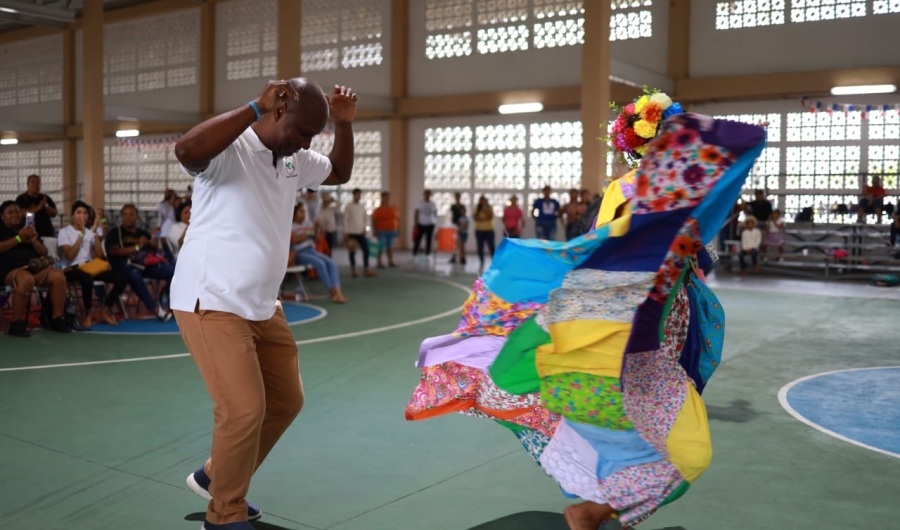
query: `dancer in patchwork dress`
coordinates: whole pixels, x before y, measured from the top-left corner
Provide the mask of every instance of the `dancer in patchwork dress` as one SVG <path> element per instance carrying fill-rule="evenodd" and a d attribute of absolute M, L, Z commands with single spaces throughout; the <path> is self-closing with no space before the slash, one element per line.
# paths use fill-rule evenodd
<path fill-rule="evenodd" d="M 595 530 L 613 517 L 628 528 L 646 519 L 660 507 L 681 497 L 710 465 L 712 446 L 702 391 L 720 360 L 724 334 L 724 311 L 704 282 L 698 262 L 710 262 L 704 246 L 714 238 L 740 193 L 743 182 L 765 144 L 764 128 L 687 114 L 663 94 L 650 93 L 625 108 L 612 132 L 612 146 L 637 166 L 635 171 L 610 183 L 593 231 L 566 243 L 504 238 L 489 269 L 476 281 L 457 331 L 423 341 L 417 363 L 423 374 L 405 410 L 408 420 L 420 420 L 454 412 L 491 419 L 510 430 L 547 475 L 556 480 L 565 495 L 585 501 L 568 507 L 564 514 L 571 530 Z"/>

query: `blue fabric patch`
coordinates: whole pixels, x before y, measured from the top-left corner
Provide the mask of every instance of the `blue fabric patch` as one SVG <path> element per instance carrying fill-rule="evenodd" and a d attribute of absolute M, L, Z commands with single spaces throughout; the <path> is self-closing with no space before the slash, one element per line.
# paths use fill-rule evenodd
<path fill-rule="evenodd" d="M 578 434 L 588 441 L 598 454 L 597 476 L 602 479 L 630 466 L 659 461 L 663 458 L 651 445 L 644 441 L 636 430 L 622 431 L 616 431 L 585 424 L 565 420 Z"/>
<path fill-rule="evenodd" d="M 486 288 L 498 297 L 510 303 L 529 302 L 546 303 L 550 292 L 561 286 L 566 274 L 574 267 L 590 257 L 602 245 L 609 240 L 609 227 L 605 226 L 570 241 L 564 242 L 552 242 L 535 239 L 517 239 L 503 238 L 489 268 L 482 276 Z"/>
<path fill-rule="evenodd" d="M 577 268 L 614 271 L 656 272 L 663 262 L 676 235 L 694 208 L 683 208 L 675 210 L 636 215 L 631 216 L 629 231 L 620 237 L 611 238 Z"/>
<path fill-rule="evenodd" d="M 737 197 L 739 196 L 747 176 L 767 143 L 762 142 L 740 156 L 722 176 L 714 187 L 698 206 L 694 208 L 693 216 L 698 222 L 701 239 L 704 245 L 710 243 L 721 229 L 725 220 L 731 212 Z"/>
<path fill-rule="evenodd" d="M 724 342 L 725 324 L 725 313 L 721 303 L 710 288 L 698 279 L 693 276 L 687 286 L 687 290 L 691 303 L 691 318 L 692 324 L 696 313 L 698 333 L 700 340 L 700 348 L 697 369 L 702 385 L 698 383 L 698 391 L 702 391 L 721 361 Z"/>
<path fill-rule="evenodd" d="M 699 310 L 699 304 L 697 300 L 697 295 L 689 286 L 699 280 L 693 277 L 687 282 L 688 286 L 686 290 L 688 296 L 690 309 L 689 314 L 689 322 L 686 340 L 683 347 L 679 361 L 687 374 L 694 382 L 699 393 L 701 394 L 706 383 L 701 376 L 699 368 L 701 355 L 702 339 L 700 327 Z"/>

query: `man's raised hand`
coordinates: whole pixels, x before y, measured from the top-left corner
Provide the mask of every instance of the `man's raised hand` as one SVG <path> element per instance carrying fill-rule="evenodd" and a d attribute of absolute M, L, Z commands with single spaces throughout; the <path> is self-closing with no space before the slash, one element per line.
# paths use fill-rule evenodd
<path fill-rule="evenodd" d="M 357 97 L 353 90 L 349 87 L 335 85 L 332 96 L 329 101 L 331 117 L 337 122 L 352 122 L 355 117 Z"/>
<path fill-rule="evenodd" d="M 257 97 L 255 101 L 259 109 L 260 114 L 265 114 L 273 111 L 285 104 L 288 99 L 299 100 L 299 95 L 295 89 L 290 85 L 289 81 L 283 80 L 277 81 L 269 81 L 264 89 Z"/>

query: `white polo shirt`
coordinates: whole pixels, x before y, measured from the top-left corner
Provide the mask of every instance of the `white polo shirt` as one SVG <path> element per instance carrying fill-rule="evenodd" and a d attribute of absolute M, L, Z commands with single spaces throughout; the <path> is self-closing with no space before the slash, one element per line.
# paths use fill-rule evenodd
<path fill-rule="evenodd" d="M 213 160 L 207 169 L 198 174 L 182 167 L 186 173 L 195 177 L 192 198 L 191 225 L 179 254 L 170 292 L 172 310 L 193 312 L 199 300 L 199 309 L 229 312 L 251 321 L 264 321 L 272 317 L 276 309 L 278 289 L 284 277 L 288 259 L 294 202 L 297 190 L 304 187 L 316 188 L 331 174 L 332 166 L 328 158 L 313 151 L 301 151 L 289 157 L 278 158 L 273 167 L 273 154 L 260 140 L 252 128 L 247 128 L 235 142 Z"/>

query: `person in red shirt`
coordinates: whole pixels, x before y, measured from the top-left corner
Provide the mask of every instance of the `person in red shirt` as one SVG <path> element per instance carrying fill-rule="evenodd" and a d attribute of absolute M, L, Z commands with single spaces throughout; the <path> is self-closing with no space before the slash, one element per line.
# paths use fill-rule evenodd
<path fill-rule="evenodd" d="M 393 246 L 399 230 L 399 213 L 397 207 L 390 204 L 390 193 L 386 191 L 381 193 L 381 203 L 379 207 L 375 209 L 371 216 L 374 232 L 376 233 L 379 243 L 379 248 L 377 262 L 378 269 L 384 268 L 382 257 L 386 251 L 388 257 L 389 267 L 396 267 L 393 258 Z"/>
<path fill-rule="evenodd" d="M 504 229 L 508 238 L 520 238 L 524 225 L 524 214 L 518 204 L 517 196 L 511 196 L 509 205 L 505 207 L 503 217 Z"/>
<path fill-rule="evenodd" d="M 882 223 L 882 214 L 886 192 L 884 188 L 880 177 L 877 176 L 873 177 L 871 186 L 863 185 L 863 194 L 859 201 L 858 218 L 858 223 L 865 223 L 865 218 L 866 214 L 876 214 L 878 223 Z"/>

